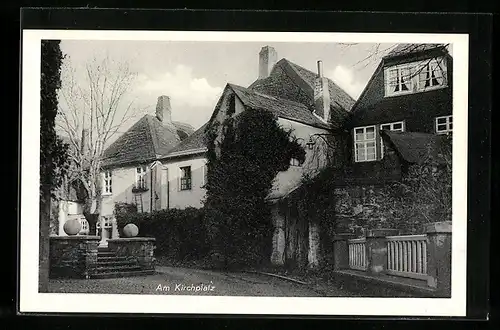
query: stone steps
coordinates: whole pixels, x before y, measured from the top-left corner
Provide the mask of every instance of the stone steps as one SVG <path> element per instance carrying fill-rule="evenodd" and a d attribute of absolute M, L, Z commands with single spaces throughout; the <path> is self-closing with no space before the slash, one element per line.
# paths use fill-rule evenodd
<path fill-rule="evenodd" d="M 142 276 L 154 274 L 154 270 L 144 270 L 136 260 L 127 258 L 126 256 L 118 256 L 107 248 L 99 247 L 97 255 L 97 265 L 93 272 L 89 277 L 94 279 L 117 278 L 121 277 Z"/>

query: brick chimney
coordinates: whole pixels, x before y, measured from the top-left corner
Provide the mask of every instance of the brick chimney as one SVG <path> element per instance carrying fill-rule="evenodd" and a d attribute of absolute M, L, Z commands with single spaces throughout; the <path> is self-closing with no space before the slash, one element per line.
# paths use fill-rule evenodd
<path fill-rule="evenodd" d="M 323 65 L 322 61 L 318 61 L 317 64 L 318 70 L 318 74 L 315 81 L 314 92 L 314 99 L 315 113 L 326 121 L 330 121 L 330 106 L 331 102 L 330 98 L 329 87 L 327 78 L 323 76 Z"/>
<path fill-rule="evenodd" d="M 170 98 L 167 96 L 163 95 L 158 97 L 156 108 L 156 116 L 158 120 L 164 124 L 166 124 L 171 123 L 171 114 L 172 108 L 171 110 Z"/>
<path fill-rule="evenodd" d="M 263 79 L 268 77 L 277 61 L 277 54 L 276 50 L 272 47 L 268 46 L 264 46 L 259 53 L 259 79 Z"/>

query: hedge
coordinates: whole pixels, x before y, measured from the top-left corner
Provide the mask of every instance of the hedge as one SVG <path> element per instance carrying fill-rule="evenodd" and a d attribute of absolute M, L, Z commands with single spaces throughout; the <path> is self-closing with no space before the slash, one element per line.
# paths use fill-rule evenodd
<path fill-rule="evenodd" d="M 204 210 L 195 208 L 161 210 L 150 213 L 138 213 L 132 206 L 120 204 L 115 205 L 115 215 L 120 233 L 120 237 L 123 237 L 123 229 L 126 224 L 133 223 L 139 228 L 139 236 L 144 237 L 152 237 L 156 238 L 156 249 L 155 254 L 159 257 L 167 257 L 179 261 L 191 261 L 202 260 L 208 253 L 210 249 L 204 223 Z"/>

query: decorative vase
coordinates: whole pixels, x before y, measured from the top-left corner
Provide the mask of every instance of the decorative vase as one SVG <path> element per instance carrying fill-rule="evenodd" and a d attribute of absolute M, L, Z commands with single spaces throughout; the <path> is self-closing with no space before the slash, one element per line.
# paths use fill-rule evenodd
<path fill-rule="evenodd" d="M 125 237 L 134 237 L 138 235 L 138 231 L 139 231 L 138 227 L 134 224 L 130 223 L 131 224 L 127 224 L 123 229 L 123 232 Z"/>
<path fill-rule="evenodd" d="M 63 227 L 64 232 L 68 235 L 71 236 L 77 235 L 80 231 L 82 226 L 79 220 L 75 219 L 70 220 L 66 221 Z"/>

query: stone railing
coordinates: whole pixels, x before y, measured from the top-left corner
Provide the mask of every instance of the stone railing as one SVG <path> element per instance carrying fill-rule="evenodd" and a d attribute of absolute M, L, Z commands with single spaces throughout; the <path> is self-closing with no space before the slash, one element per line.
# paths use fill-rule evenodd
<path fill-rule="evenodd" d="M 135 259 L 140 265 L 142 270 L 154 270 L 155 266 L 154 250 L 156 241 L 155 238 L 147 237 L 134 237 L 130 238 L 126 238 L 110 239 L 107 241 L 109 250 L 115 253 L 117 257 L 126 257 L 129 259 Z"/>
<path fill-rule="evenodd" d="M 395 279 L 400 278 L 402 283 L 407 279 L 420 280 L 423 284 L 441 296 L 451 296 L 451 222 L 438 222 L 425 225 L 425 235 L 416 235 L 398 236 L 398 230 L 386 229 L 368 230 L 365 237 L 356 239 L 350 234 L 337 235 L 334 239 L 334 267 L 335 271 L 350 270 L 357 271 L 363 274 L 370 275 L 375 278 L 388 275 Z"/>
<path fill-rule="evenodd" d="M 100 237 L 94 236 L 74 235 L 76 236 L 50 236 L 50 267 L 49 276 L 52 278 L 89 278 L 95 269 L 97 262 L 97 254 Z"/>

